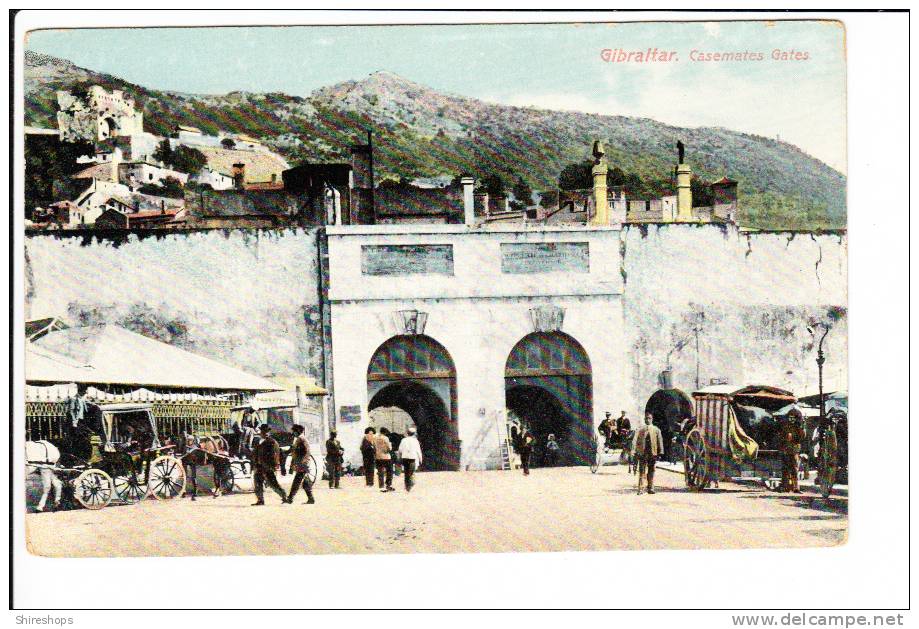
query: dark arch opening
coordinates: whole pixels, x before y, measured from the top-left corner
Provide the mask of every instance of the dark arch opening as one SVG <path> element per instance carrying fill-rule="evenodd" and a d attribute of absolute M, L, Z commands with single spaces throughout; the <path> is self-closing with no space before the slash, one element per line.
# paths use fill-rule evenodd
<path fill-rule="evenodd" d="M 519 341 L 510 352 L 506 365 L 505 374 L 506 407 L 526 425 L 536 438 L 533 463 L 537 466 L 546 460 L 545 447 L 549 434 L 554 434 L 560 447 L 558 463 L 562 465 L 581 465 L 590 463 L 594 450 L 592 399 L 592 379 L 590 363 L 586 353 L 575 339 L 561 332 L 537 332 L 528 335 Z"/>
<path fill-rule="evenodd" d="M 687 394 L 678 389 L 659 389 L 652 394 L 645 405 L 645 413 L 651 413 L 654 423 L 661 431 L 665 446 L 664 459 L 669 460 L 673 459 L 673 437 L 680 433 L 681 425 L 684 420 L 694 416 L 692 401 Z M 644 416 L 639 421 L 644 422 Z"/>
<path fill-rule="evenodd" d="M 117 123 L 113 117 L 105 117 L 101 122 L 101 134 L 102 138 L 110 138 L 115 136 L 117 131 Z"/>
<path fill-rule="evenodd" d="M 420 470 L 458 470 L 460 463 L 460 445 L 456 415 L 456 388 L 454 363 L 446 349 L 434 339 L 423 335 L 401 335 L 390 338 L 378 348 L 371 359 L 368 369 L 368 412 L 385 407 L 396 407 L 409 414 L 418 431 L 418 438 L 422 448 L 423 460 Z M 394 446 L 403 435 L 395 435 Z"/>
<path fill-rule="evenodd" d="M 368 411 L 372 411 L 377 408 L 396 407 L 410 415 L 417 430 L 418 439 L 422 447 L 423 462 L 420 470 L 454 470 L 459 468 L 459 453 L 457 448 L 455 425 L 448 410 L 440 396 L 430 387 L 422 383 L 411 381 L 403 381 L 386 385 L 374 395 L 369 404 Z M 398 443 L 404 435 L 394 434 L 392 440 L 394 449 L 398 447 Z"/>

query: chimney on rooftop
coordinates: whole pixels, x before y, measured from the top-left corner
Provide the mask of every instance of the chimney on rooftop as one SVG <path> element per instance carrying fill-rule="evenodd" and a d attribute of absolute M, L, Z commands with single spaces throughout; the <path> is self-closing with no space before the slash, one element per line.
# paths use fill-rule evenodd
<path fill-rule="evenodd" d="M 235 189 L 239 190 L 243 190 L 245 186 L 245 163 L 234 163 L 232 171 Z"/>

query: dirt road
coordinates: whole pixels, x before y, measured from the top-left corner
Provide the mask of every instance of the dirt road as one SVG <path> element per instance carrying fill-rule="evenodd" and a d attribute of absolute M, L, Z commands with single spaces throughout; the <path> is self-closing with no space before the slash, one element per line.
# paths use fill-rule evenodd
<path fill-rule="evenodd" d="M 623 467 L 610 466 L 593 475 L 585 467 L 537 469 L 527 478 L 519 472 L 418 473 L 416 489 L 406 494 L 397 476 L 398 491 L 385 494 L 365 486 L 362 477 L 345 477 L 339 491 L 317 483 L 315 505 L 305 505 L 305 496 L 299 494 L 294 505 L 282 505 L 277 495 L 268 494 L 266 507 L 250 507 L 254 496 L 249 493 L 162 502 L 150 499 L 136 505 L 112 506 L 99 511 L 78 510 L 27 515 L 26 523 L 31 552 L 48 556 L 95 556 L 266 555 L 327 553 L 494 552 L 690 548 L 758 548 L 827 546 L 844 543 L 847 532 L 847 497 L 837 497 L 825 502 L 814 495 L 781 495 L 744 485 L 722 483 L 721 488 L 693 494 L 685 490 L 682 475 L 660 469 L 657 474 L 659 490 L 655 495 L 635 495 L 634 480 Z"/>

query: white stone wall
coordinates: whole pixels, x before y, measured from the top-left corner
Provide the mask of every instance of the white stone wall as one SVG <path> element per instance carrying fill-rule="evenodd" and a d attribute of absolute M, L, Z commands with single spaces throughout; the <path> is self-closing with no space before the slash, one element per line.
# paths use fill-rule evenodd
<path fill-rule="evenodd" d="M 826 320 L 830 307 L 847 307 L 847 240 L 845 236 L 780 233 L 743 235 L 733 226 L 666 225 L 630 226 L 623 229 L 625 287 L 623 300 L 627 345 L 625 357 L 630 385 L 624 408 L 637 413 L 657 386 L 657 375 L 667 364 L 667 355 L 680 339 L 689 339 L 687 346 L 671 355 L 674 385 L 689 392 L 695 387 L 696 357 L 692 320 L 701 312 L 705 315 L 700 336 L 700 379 L 703 387 L 713 378 L 726 378 L 730 384 L 767 384 L 782 387 L 801 395 L 817 392 L 816 348 L 806 328 L 810 318 Z M 847 387 L 847 316 L 835 324 L 824 345 L 828 360 L 823 371 L 829 388 Z"/>
<path fill-rule="evenodd" d="M 79 236 L 37 235 L 26 238 L 26 316 L 60 316 L 73 323 L 113 322 L 138 332 L 262 376 L 307 374 L 322 382 L 321 347 L 316 239 L 315 230 L 253 231 L 214 231 L 185 234 L 166 234 L 142 238 L 126 234 L 123 241 L 103 241 Z"/>
<path fill-rule="evenodd" d="M 358 444 L 368 420 L 367 368 L 374 351 L 390 337 L 401 333 L 395 311 L 413 308 L 429 313 L 425 333 L 443 345 L 451 355 L 456 369 L 458 431 L 462 442 L 461 469 L 494 466 L 498 441 L 496 416 L 501 416 L 505 408 L 505 365 L 512 347 L 534 329 L 528 309 L 549 303 L 566 309 L 562 330 L 578 341 L 589 355 L 593 371 L 593 405 L 595 421 L 626 395 L 627 383 L 620 373 L 625 350 L 621 305 L 620 232 L 610 229 L 564 228 L 521 231 L 519 227 L 470 230 L 463 226 L 400 226 L 329 228 L 330 289 L 335 407 L 358 405 L 362 407 L 362 422 L 339 424 L 339 435 L 356 465 L 359 459 Z M 365 276 L 361 274 L 361 246 L 376 244 L 452 244 L 454 248 L 454 276 Z M 531 274 L 511 275 L 502 273 L 500 244 L 512 242 L 589 242 L 591 272 L 582 274 Z"/>
<path fill-rule="evenodd" d="M 361 405 L 363 422 L 338 426 L 349 456 L 357 456 L 357 441 L 367 419 L 367 366 L 375 349 L 398 332 L 394 312 L 410 307 L 430 313 L 425 332 L 447 348 L 457 368 L 459 438 L 463 441 L 462 465 L 494 464 L 487 446 L 474 451 L 483 424 L 493 426 L 504 409 L 504 367 L 510 348 L 533 329 L 528 309 L 548 303 L 566 308 L 563 329 L 583 346 L 592 362 L 595 423 L 608 411 L 624 410 L 638 418 L 675 343 L 686 338 L 686 347 L 670 354 L 674 385 L 689 392 L 695 387 L 696 355 L 692 324 L 699 312 L 705 315 L 699 338 L 700 384 L 721 377 L 735 384 L 772 384 L 803 395 L 817 390 L 815 347 L 806 327 L 811 317 L 826 320 L 829 309 L 847 307 L 847 240 L 845 236 L 778 233 L 745 235 L 730 227 L 669 224 L 625 226 L 623 230 L 574 227 L 543 228 L 497 227 L 470 229 L 461 225 L 329 227 L 331 323 L 335 406 Z M 31 235 L 26 239 L 27 316 L 61 316 L 76 323 L 110 321 L 263 376 L 305 373 L 323 381 L 316 230 L 219 231 L 102 241 L 83 236 Z M 361 276 L 361 245 L 390 244 L 454 244 L 454 276 Z M 589 242 L 590 273 L 514 275 L 501 273 L 501 242 Z M 846 387 L 848 317 L 841 318 L 827 337 L 825 374 L 828 390 Z M 489 431 L 482 442 L 497 447 L 497 435 Z"/>

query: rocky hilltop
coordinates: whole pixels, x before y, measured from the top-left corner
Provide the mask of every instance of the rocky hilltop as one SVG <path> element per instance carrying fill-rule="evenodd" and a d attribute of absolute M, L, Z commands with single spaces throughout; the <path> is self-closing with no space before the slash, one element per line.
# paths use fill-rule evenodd
<path fill-rule="evenodd" d="M 144 110 L 145 127 L 153 133 L 166 134 L 178 124 L 197 126 L 207 133 L 242 133 L 259 137 L 293 163 L 300 160 L 331 161 L 346 159 L 349 144 L 363 140 L 365 129 L 373 128 L 378 174 L 389 178 L 498 173 L 511 181 L 520 175 L 536 190 L 553 188 L 564 165 L 587 158 L 593 138 L 605 139 L 611 164 L 649 179 L 667 179 L 674 163 L 674 143 L 680 138 L 687 146 L 687 158 L 698 175 L 711 180 L 727 175 L 739 182 L 742 224 L 770 229 L 837 228 L 846 226 L 846 177 L 787 142 L 720 128 L 679 128 L 650 119 L 509 106 L 442 93 L 384 70 L 363 78 L 317 89 L 306 97 L 275 93 L 232 92 L 224 95 L 187 94 L 150 89 L 46 55 L 26 52 L 25 83 L 26 125 L 55 127 L 56 91 L 94 83 L 128 92 Z"/>

